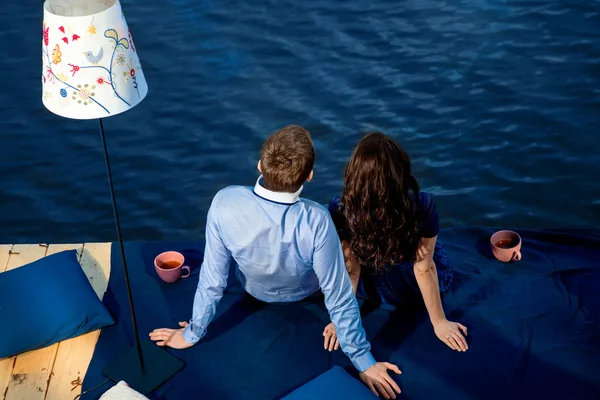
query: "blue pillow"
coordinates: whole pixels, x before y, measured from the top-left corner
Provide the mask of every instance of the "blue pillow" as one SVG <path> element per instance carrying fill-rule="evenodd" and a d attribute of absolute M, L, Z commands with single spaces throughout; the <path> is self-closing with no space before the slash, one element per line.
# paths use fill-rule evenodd
<path fill-rule="evenodd" d="M 59 341 L 74 337 L 114 324 L 113 318 L 97 296 L 77 260 L 77 253 L 74 249 L 54 254 L 18 268 L 0 274 L 0 358 L 9 357 L 28 351 L 48 346 Z"/>
<path fill-rule="evenodd" d="M 333 399 L 356 400 L 372 400 L 377 398 L 369 389 L 358 380 L 349 375 L 344 369 L 338 366 L 334 367 L 296 390 L 281 400 L 329 400 Z"/>

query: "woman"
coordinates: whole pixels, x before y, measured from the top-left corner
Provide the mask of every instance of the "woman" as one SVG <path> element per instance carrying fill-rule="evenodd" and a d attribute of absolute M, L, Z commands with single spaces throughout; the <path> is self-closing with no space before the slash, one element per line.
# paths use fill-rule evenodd
<path fill-rule="evenodd" d="M 347 268 L 355 294 L 387 304 L 411 304 L 422 297 L 436 336 L 453 350 L 466 351 L 468 347 L 465 338 L 468 329 L 460 324 L 446 319 L 441 300 L 441 293 L 448 289 L 452 280 L 453 273 L 444 248 L 437 238 L 439 231 L 438 215 L 433 198 L 427 193 L 419 191 L 419 185 L 411 173 L 410 159 L 405 151 L 392 139 L 379 132 L 367 134 L 359 143 L 347 164 L 344 177 L 345 185 L 342 196 L 334 198 L 329 205 L 329 209 L 340 235 Z M 324 329 L 325 348 L 331 350 L 339 348 L 335 332 L 335 327 L 331 324 Z"/>

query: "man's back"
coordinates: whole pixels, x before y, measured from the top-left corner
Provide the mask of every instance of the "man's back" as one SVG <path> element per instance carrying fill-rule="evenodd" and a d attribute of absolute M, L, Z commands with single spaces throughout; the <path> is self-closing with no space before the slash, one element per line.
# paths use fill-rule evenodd
<path fill-rule="evenodd" d="M 230 186 L 222 190 L 216 195 L 212 205 L 221 240 L 237 264 L 237 276 L 246 291 L 258 299 L 269 302 L 298 301 L 319 290 L 319 281 L 313 269 L 313 257 L 318 238 L 318 231 L 323 231 L 330 222 L 328 211 L 316 202 L 300 198 L 295 193 L 272 193 L 257 185 L 257 187 Z"/>

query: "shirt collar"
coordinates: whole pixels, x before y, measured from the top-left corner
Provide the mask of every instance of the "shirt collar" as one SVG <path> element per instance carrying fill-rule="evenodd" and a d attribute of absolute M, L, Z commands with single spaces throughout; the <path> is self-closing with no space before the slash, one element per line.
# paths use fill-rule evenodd
<path fill-rule="evenodd" d="M 283 192 L 277 192 L 271 191 L 267 189 L 263 186 L 263 175 L 260 175 L 255 185 L 254 189 L 254 193 L 260 197 L 267 200 L 278 203 L 291 205 L 299 201 L 300 195 L 303 189 L 302 185 L 297 191 L 293 193 Z"/>

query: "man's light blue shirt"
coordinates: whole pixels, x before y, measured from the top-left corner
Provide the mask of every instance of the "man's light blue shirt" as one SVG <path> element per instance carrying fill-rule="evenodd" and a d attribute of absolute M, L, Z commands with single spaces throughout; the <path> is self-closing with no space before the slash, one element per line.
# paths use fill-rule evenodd
<path fill-rule="evenodd" d="M 359 309 L 345 265 L 339 238 L 328 210 L 317 203 L 299 197 L 302 188 L 295 193 L 272 192 L 262 186 L 261 176 L 254 187 L 231 186 L 219 191 L 213 200 L 207 216 L 205 256 L 200 273 L 190 324 L 184 331 L 183 336 L 190 343 L 197 343 L 206 333 L 207 327 L 215 315 L 217 306 L 226 287 L 230 263 L 235 260 L 237 277 L 246 291 L 255 298 L 265 302 L 293 302 L 302 300 L 321 289 L 342 350 L 347 354 L 356 368 L 361 372 L 375 364 L 361 321 Z"/>

